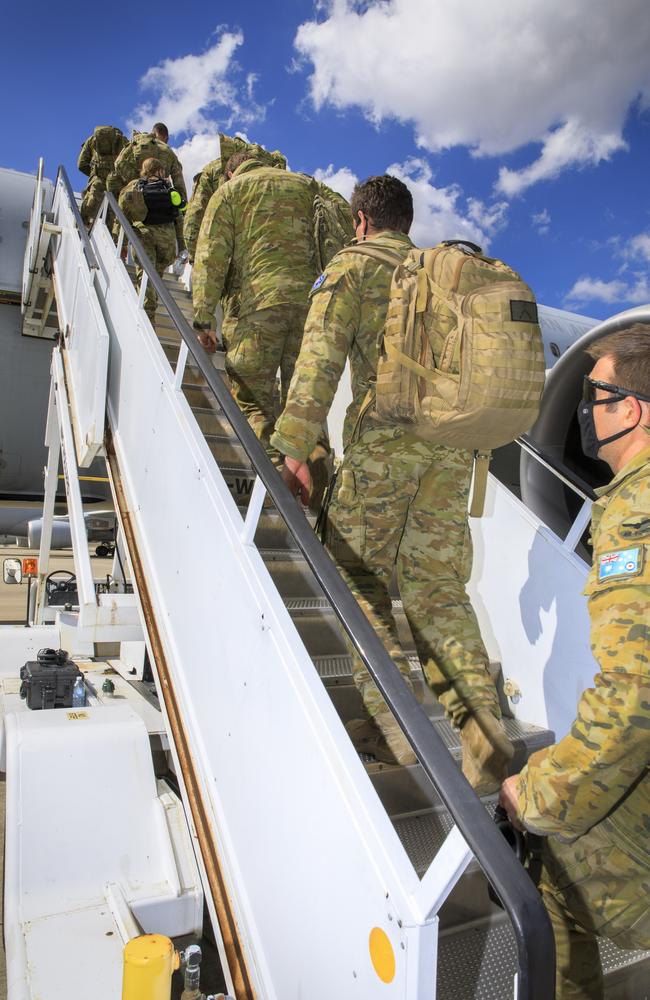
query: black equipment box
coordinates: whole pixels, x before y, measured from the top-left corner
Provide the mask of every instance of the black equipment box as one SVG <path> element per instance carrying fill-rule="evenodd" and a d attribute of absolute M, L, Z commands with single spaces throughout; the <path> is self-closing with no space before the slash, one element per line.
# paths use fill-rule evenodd
<path fill-rule="evenodd" d="M 73 702 L 73 688 L 77 678 L 83 676 L 76 664 L 71 660 L 65 650 L 57 650 L 46 648 L 38 652 L 36 661 L 29 661 L 20 668 L 21 687 L 20 694 L 30 709 L 45 709 L 61 707 L 71 707 Z"/>

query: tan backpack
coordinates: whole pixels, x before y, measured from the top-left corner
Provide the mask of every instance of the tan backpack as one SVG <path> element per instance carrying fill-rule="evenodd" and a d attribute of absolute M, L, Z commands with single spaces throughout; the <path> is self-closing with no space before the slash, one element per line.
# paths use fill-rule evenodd
<path fill-rule="evenodd" d="M 431 249 L 410 251 L 404 260 L 390 250 L 372 247 L 372 241 L 347 248 L 342 252 L 360 252 L 394 266 L 386 323 L 381 334 L 376 385 L 376 414 L 382 421 L 406 425 L 422 439 L 475 452 L 481 460 L 476 470 L 473 515 L 482 507 L 490 450 L 508 443 L 530 428 L 537 417 L 545 376 L 544 352 L 534 294 L 517 273 L 502 262 L 483 255 L 479 246 L 461 241 L 447 241 Z"/>

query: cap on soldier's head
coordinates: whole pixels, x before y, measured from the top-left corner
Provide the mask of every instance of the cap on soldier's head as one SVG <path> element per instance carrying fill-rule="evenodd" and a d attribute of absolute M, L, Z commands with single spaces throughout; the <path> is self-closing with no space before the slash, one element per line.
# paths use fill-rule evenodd
<path fill-rule="evenodd" d="M 169 131 L 166 125 L 162 122 L 158 122 L 153 125 L 151 132 L 163 142 L 167 143 L 169 136 Z"/>

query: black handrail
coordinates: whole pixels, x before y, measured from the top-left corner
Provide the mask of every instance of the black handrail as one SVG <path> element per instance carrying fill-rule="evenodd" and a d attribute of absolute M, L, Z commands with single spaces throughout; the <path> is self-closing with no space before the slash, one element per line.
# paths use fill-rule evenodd
<path fill-rule="evenodd" d="M 87 230 L 80 213 L 73 190 L 66 172 L 63 166 L 59 166 L 57 174 L 57 183 L 60 178 L 67 192 L 69 202 L 72 210 L 82 243 L 84 252 L 89 268 L 94 269 L 98 269 L 98 263 L 94 252 L 90 242 Z"/>
<path fill-rule="evenodd" d="M 594 489 L 565 464 L 541 449 L 533 439 L 526 433 L 515 439 L 521 448 L 526 451 L 555 474 L 580 496 L 584 499 L 594 501 L 598 499 L 598 495 Z"/>
<path fill-rule="evenodd" d="M 404 681 L 399 671 L 326 552 L 224 383 L 217 373 L 207 354 L 151 263 L 138 237 L 110 192 L 105 197 L 153 286 L 244 448 L 254 470 L 261 479 L 338 617 L 398 722 L 428 776 L 504 905 L 514 928 L 518 958 L 517 1000 L 552 1000 L 555 994 L 555 947 L 550 921 L 537 890 L 521 866 L 515 863 L 510 848 L 457 766 L 419 703 Z"/>

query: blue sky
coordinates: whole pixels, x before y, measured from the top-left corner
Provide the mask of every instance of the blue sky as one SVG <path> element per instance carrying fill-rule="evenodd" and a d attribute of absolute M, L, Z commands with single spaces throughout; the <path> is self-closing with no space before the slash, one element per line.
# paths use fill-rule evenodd
<path fill-rule="evenodd" d="M 42 154 L 50 177 L 62 161 L 77 188 L 84 184 L 75 164 L 80 145 L 96 124 L 114 123 L 126 130 L 166 119 L 188 176 L 217 153 L 216 131 L 238 132 L 286 154 L 293 169 L 317 173 L 348 194 L 352 181 L 390 168 L 412 186 L 417 210 L 413 236 L 422 246 L 456 236 L 474 238 L 520 271 L 543 303 L 603 318 L 631 305 L 650 302 L 650 21 L 645 0 L 493 0 L 489 5 L 477 0 L 276 0 L 272 3 L 242 0 L 236 5 L 167 3 L 95 8 L 76 2 L 56 5 L 39 3 L 12 8 L 0 70 L 5 108 L 1 165 L 31 172 Z"/>

